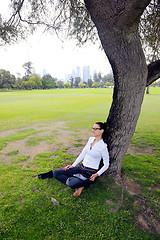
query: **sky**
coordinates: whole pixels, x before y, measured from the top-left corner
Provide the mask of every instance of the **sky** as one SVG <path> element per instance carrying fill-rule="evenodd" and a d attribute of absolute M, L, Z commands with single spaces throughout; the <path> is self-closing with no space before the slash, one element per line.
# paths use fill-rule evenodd
<path fill-rule="evenodd" d="M 36 73 L 43 75 L 44 71 L 59 79 L 64 79 L 66 74 L 71 74 L 74 69 L 79 66 L 82 70 L 83 66 L 90 66 L 91 73 L 95 70 L 102 73 L 103 75 L 110 72 L 111 68 L 104 51 L 99 49 L 97 45 L 89 43 L 82 47 L 76 47 L 76 42 L 72 40 L 66 40 L 63 42 L 54 35 L 50 35 L 49 33 L 45 33 L 40 29 L 25 40 L 13 45 L 7 45 L 0 48 L 0 69 L 4 69 L 9 71 L 13 74 L 17 75 L 19 72 L 23 76 L 25 72 L 24 68 L 21 66 L 28 61 L 32 62 L 34 68 Z M 8 0 L 0 1 L 0 13 L 5 14 L 7 13 Z"/>

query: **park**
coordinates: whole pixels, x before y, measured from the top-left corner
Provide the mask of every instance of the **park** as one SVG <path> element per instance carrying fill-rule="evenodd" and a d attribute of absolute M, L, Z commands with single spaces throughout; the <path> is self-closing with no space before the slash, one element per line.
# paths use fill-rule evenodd
<path fill-rule="evenodd" d="M 114 180 L 102 175 L 91 187 L 87 188 L 79 198 L 72 198 L 73 190 L 54 179 L 47 179 L 41 182 L 37 177 L 38 173 L 51 169 L 56 169 L 73 162 L 83 148 L 88 138 L 92 135 L 91 128 L 95 121 L 105 121 L 107 112 L 110 107 L 112 99 L 112 89 L 103 88 L 95 89 L 58 89 L 25 91 L 27 90 L 0 92 L 0 113 L 0 132 L 0 166 L 1 170 L 0 179 L 0 197 L 1 212 L 0 216 L 1 232 L 0 239 L 84 239 L 89 239 L 93 238 L 98 239 L 144 239 L 153 240 L 158 239 L 159 200 L 160 166 L 159 159 L 160 155 L 160 128 L 159 124 L 160 114 L 159 108 L 160 94 L 160 87 L 151 87 L 149 95 L 145 95 L 140 116 L 135 133 L 131 141 L 122 166 L 122 182 L 117 185 Z"/>
<path fill-rule="evenodd" d="M 30 35 L 40 29 L 62 40 L 62 46 L 67 39 L 76 41 L 76 46 L 82 47 L 85 43 L 94 44 L 102 50 L 109 63 L 112 70 L 112 86 L 108 87 L 108 77 L 101 78 L 101 72 L 95 83 L 86 79 L 86 83 L 71 78 L 67 85 L 57 81 L 56 76 L 47 75 L 42 77 L 27 68 L 25 76 L 15 78 L 8 70 L 8 66 L 1 67 L 0 74 L 0 171 L 0 229 L 0 239 L 42 239 L 46 240 L 55 239 L 99 239 L 116 240 L 131 239 L 158 240 L 160 233 L 159 193 L 160 173 L 159 161 L 160 153 L 160 129 L 159 122 L 160 116 L 159 105 L 160 91 L 157 83 L 160 76 L 160 0 L 127 0 L 123 1 L 105 0 L 74 0 L 54 1 L 15 0 L 3 2 L 0 20 L 0 46 L 4 48 L 24 40 L 28 41 Z M 73 195 L 70 179 L 78 182 Z M 80 179 L 73 179 L 77 173 L 83 173 Z M 81 160 L 85 164 L 78 168 L 74 168 Z M 43 60 L 40 50 L 35 58 Z M 50 171 L 51 178 L 46 178 L 46 172 Z M 29 57 L 27 66 L 32 67 Z M 103 167 L 98 169 L 103 158 Z M 49 50 L 46 59 L 51 56 Z M 19 70 L 15 64 L 14 71 Z M 45 65 L 41 64 L 41 72 Z M 145 94 L 146 86 L 149 94 Z M 17 59 L 15 53 L 14 64 Z M 95 183 L 90 185 L 91 180 Z M 95 123 L 101 121 L 105 123 Z"/>

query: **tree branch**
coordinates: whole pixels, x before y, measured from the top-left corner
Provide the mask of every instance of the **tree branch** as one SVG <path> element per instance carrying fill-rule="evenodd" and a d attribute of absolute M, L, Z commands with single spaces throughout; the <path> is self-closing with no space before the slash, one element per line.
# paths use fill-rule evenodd
<path fill-rule="evenodd" d="M 152 62 L 148 65 L 148 76 L 146 86 L 147 87 L 159 78 L 160 78 L 160 60 L 156 60 L 158 61 Z"/>

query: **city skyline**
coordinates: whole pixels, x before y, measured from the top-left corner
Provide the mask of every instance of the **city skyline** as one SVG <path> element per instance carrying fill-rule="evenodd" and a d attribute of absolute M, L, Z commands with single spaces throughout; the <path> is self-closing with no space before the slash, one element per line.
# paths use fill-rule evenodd
<path fill-rule="evenodd" d="M 95 74 L 101 73 L 95 69 L 91 70 L 90 67 L 91 66 L 83 66 L 82 68 L 78 66 L 76 68 L 72 70 L 72 73 L 66 74 L 65 77 L 64 81 L 67 82 L 69 82 L 72 76 L 74 78 L 78 77 L 80 78 L 82 82 L 86 82 L 89 80 L 87 79 L 92 79 L 93 81 L 94 75 Z M 113 73 L 112 72 L 111 68 L 110 71 L 107 72 L 102 74 L 103 76 L 109 74 Z"/>
<path fill-rule="evenodd" d="M 65 82 L 70 81 L 71 78 L 79 78 L 82 79 L 80 80 L 84 82 L 86 81 L 93 76 L 90 75 L 90 66 L 83 66 L 82 68 L 78 66 L 77 65 L 76 69 L 74 69 L 73 68 L 72 73 L 66 75 L 65 78 Z M 86 69 L 87 70 L 88 67 L 88 72 L 83 69 Z M 88 79 L 85 79 L 87 78 L 88 76 Z"/>

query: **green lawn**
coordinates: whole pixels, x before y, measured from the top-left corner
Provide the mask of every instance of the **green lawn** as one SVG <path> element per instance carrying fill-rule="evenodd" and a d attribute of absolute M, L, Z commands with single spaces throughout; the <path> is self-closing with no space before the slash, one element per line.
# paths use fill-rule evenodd
<path fill-rule="evenodd" d="M 89 129 L 94 122 L 98 120 L 105 121 L 107 117 L 111 103 L 112 99 L 112 89 L 56 89 L 54 90 L 40 90 L 24 91 L 2 92 L 0 94 L 0 131 L 2 131 L 14 128 L 16 129 L 33 123 L 40 122 L 52 122 L 61 120 L 65 120 L 69 121 L 68 125 L 75 127 Z M 160 96 L 160 89 L 151 87 L 150 91 L 150 95 L 145 95 L 144 100 L 142 107 L 142 111 L 140 116 L 137 128 L 138 131 L 152 131 L 156 132 L 159 131 L 160 107 L 159 108 Z"/>
<path fill-rule="evenodd" d="M 54 90 L 44 90 L 22 91 L 17 91 L 5 93 L 1 92 L 0 95 L 0 131 L 1 131 L 13 128 L 19 128 L 28 125 L 32 123 L 41 122 L 52 122 L 61 120 L 65 120 L 70 121 L 70 126 L 77 127 L 81 127 L 90 128 L 94 121 L 99 120 L 105 120 L 111 103 L 112 95 L 112 89 L 56 89 Z"/>
<path fill-rule="evenodd" d="M 41 180 L 37 179 L 37 173 L 50 170 L 51 166 L 55 169 L 74 161 L 74 155 L 66 153 L 68 149 L 64 147 L 62 143 L 56 140 L 59 130 L 50 131 L 49 135 L 43 136 L 44 128 L 36 130 L 33 125 L 34 123 L 45 124 L 50 124 L 59 121 L 66 121 L 66 132 L 70 130 L 73 141 L 71 148 L 79 148 L 83 143 L 79 129 L 85 129 L 90 130 L 92 125 L 95 121 L 105 121 L 111 104 L 112 96 L 112 89 L 56 89 L 54 90 L 18 91 L 8 92 L 0 92 L 0 133 L 8 130 L 15 129 L 15 133 L 10 133 L 6 136 L 0 136 L 0 157 L 4 155 L 3 151 L 8 144 L 15 144 L 15 148 L 7 152 L 5 156 L 11 159 L 10 163 L 5 162 L 0 160 L 0 239 L 7 240 L 79 240 L 83 239 L 114 240 L 126 240 L 130 239 L 139 240 L 158 240 L 159 236 L 154 232 L 145 231 L 135 224 L 142 210 L 138 203 L 139 198 L 135 195 L 131 195 L 120 186 L 116 185 L 113 180 L 101 177 L 89 188 L 83 191 L 82 195 L 78 198 L 72 197 L 73 191 L 54 179 Z M 124 159 L 122 169 L 123 177 L 132 179 L 141 186 L 141 192 L 136 194 L 145 201 L 147 208 L 153 210 L 160 221 L 159 201 L 160 199 L 160 162 L 160 109 L 159 105 L 160 99 L 160 88 L 150 88 L 150 95 L 145 95 L 141 113 L 136 130 L 131 142 L 133 146 L 140 150 L 150 147 L 155 150 L 155 155 L 135 155 L 127 154 Z M 27 153 L 20 154 L 18 145 L 21 141 L 25 141 L 27 149 L 37 146 L 42 142 L 49 144 L 54 144 L 59 150 L 48 152 L 37 153 L 32 161 Z M 59 205 L 51 203 L 54 198 L 59 202 Z M 28 129 L 20 129 L 29 125 Z M 151 218 L 153 222 L 156 220 Z"/>

